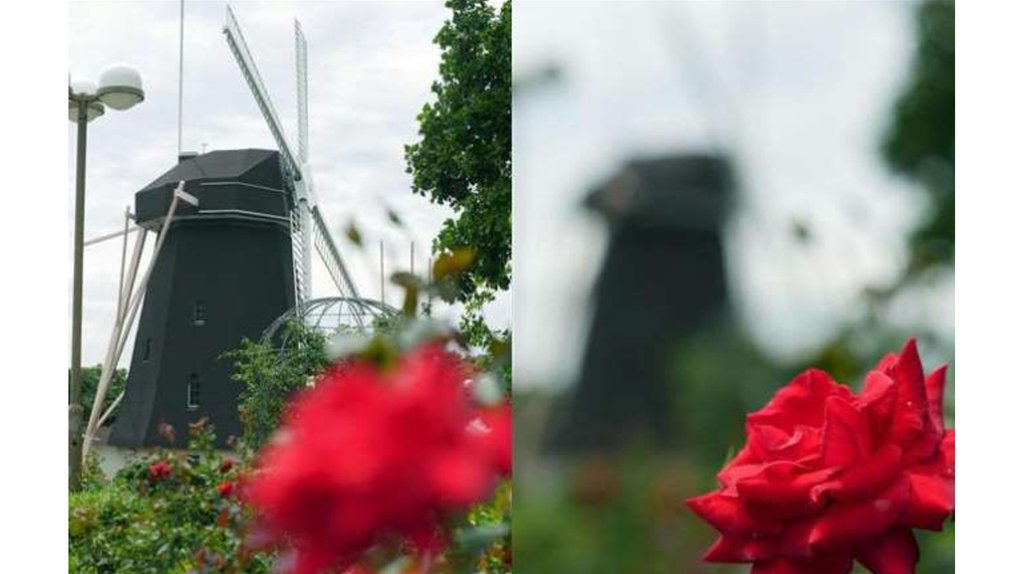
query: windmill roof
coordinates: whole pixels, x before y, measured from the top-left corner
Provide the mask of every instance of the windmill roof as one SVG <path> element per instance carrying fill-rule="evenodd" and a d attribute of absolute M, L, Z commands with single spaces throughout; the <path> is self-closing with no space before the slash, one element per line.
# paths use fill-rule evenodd
<path fill-rule="evenodd" d="M 686 228 L 697 227 L 717 227 L 728 209 L 733 183 L 728 159 L 720 155 L 691 153 L 649 158 L 636 158 L 628 162 L 610 179 L 604 182 L 586 196 L 584 205 L 602 214 L 613 224 Z"/>
<path fill-rule="evenodd" d="M 279 153 L 273 150 L 259 149 L 243 149 L 239 150 L 217 150 L 182 160 L 176 165 L 155 180 L 145 186 L 142 191 L 173 185 L 180 181 L 235 181 L 273 187 L 280 187 L 280 167 Z M 276 185 L 271 183 L 276 180 Z"/>

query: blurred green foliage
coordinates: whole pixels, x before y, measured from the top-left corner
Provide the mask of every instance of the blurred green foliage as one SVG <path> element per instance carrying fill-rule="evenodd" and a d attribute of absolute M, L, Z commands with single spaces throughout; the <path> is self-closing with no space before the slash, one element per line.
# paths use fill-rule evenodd
<path fill-rule="evenodd" d="M 929 0 L 920 4 L 917 13 L 917 48 L 909 82 L 894 108 L 891 122 L 883 141 L 882 152 L 890 167 L 919 183 L 927 191 L 930 201 L 930 212 L 911 238 L 913 258 L 908 273 L 915 274 L 934 265 L 952 263 L 955 232 L 954 161 L 955 87 L 955 3 L 947 0 Z"/>
<path fill-rule="evenodd" d="M 714 539 L 714 534 L 685 508 L 685 499 L 704 486 L 701 482 L 704 471 L 680 457 L 676 459 L 656 458 L 641 450 L 630 453 L 572 461 L 544 472 L 555 488 L 516 485 L 521 494 L 517 499 L 513 533 L 516 560 L 531 574 L 680 574 L 736 571 L 736 566 L 706 565 L 698 561 L 705 549 Z"/>

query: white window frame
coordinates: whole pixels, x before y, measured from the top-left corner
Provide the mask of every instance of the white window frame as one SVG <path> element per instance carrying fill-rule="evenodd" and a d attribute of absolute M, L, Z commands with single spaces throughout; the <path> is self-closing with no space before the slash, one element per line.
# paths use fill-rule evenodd
<path fill-rule="evenodd" d="M 192 372 L 189 377 L 186 388 L 186 408 L 190 411 L 195 411 L 199 409 L 200 405 L 200 387 L 198 375 Z"/>

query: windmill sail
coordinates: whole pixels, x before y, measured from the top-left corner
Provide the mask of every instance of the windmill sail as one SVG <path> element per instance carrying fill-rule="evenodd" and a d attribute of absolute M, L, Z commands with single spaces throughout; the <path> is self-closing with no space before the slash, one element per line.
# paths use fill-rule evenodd
<path fill-rule="evenodd" d="M 298 120 L 298 149 L 300 161 L 304 164 L 308 161 L 308 85 L 307 62 L 307 43 L 299 21 L 295 20 L 294 24 L 295 32 L 296 65 Z"/>
<path fill-rule="evenodd" d="M 229 45 L 281 152 L 283 160 L 295 181 L 291 222 L 295 275 L 296 301 L 298 306 L 310 299 L 311 277 L 311 245 L 315 247 L 340 294 L 358 300 L 359 294 L 317 205 L 308 166 L 308 93 L 306 40 L 299 22 L 295 23 L 296 62 L 298 110 L 298 154 L 293 153 L 284 136 L 284 131 L 232 10 L 228 7 L 224 31 Z M 354 314 L 362 327 L 361 313 Z"/>
<path fill-rule="evenodd" d="M 230 6 L 227 7 L 227 19 L 224 30 L 229 45 L 253 94 L 280 151 L 286 168 L 297 181 L 302 179 L 301 165 L 285 139 L 284 132 L 271 100 Z"/>
<path fill-rule="evenodd" d="M 299 185 L 297 213 L 293 214 L 299 224 L 293 227 L 293 247 L 295 252 L 297 297 L 298 304 L 303 304 L 311 298 L 312 277 L 311 238 L 312 224 L 310 207 L 315 204 L 312 177 L 306 177 Z M 303 171 L 309 174 L 308 114 L 307 44 L 299 22 L 295 20 L 295 39 L 297 98 L 298 151 Z"/>

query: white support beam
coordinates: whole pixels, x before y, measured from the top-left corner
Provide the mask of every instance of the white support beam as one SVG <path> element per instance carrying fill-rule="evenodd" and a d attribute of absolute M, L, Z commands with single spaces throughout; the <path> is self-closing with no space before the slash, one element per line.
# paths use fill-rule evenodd
<path fill-rule="evenodd" d="M 88 246 L 136 232 L 141 228 L 138 227 L 132 227 L 132 228 L 125 230 L 113 232 L 106 234 L 84 241 L 83 245 Z"/>
<path fill-rule="evenodd" d="M 128 232 L 130 224 L 130 211 L 126 205 L 125 214 L 121 257 L 121 261 L 119 269 L 119 274 L 118 291 L 116 305 L 116 316 L 119 321 L 123 314 L 123 289 L 125 278 L 125 262 L 127 254 Z"/>
<path fill-rule="evenodd" d="M 175 191 L 166 216 L 162 224 L 150 261 L 138 287 L 132 295 L 125 317 L 115 322 L 93 403 L 84 437 L 82 457 L 84 461 L 95 439 L 95 434 L 98 428 L 102 405 L 117 365 L 144 294 L 172 221 L 179 202 L 183 199 L 187 202 L 194 197 L 184 192 L 184 181 L 180 181 Z"/>

